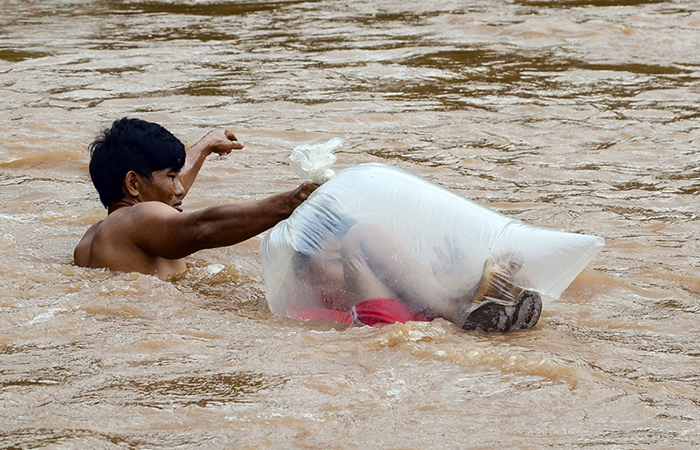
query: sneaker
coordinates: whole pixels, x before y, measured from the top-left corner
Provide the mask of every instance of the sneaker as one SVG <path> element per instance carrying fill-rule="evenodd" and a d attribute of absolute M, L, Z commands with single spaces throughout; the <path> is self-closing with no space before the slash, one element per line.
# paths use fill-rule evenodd
<path fill-rule="evenodd" d="M 488 298 L 480 304 L 470 313 L 462 327 L 465 330 L 474 330 L 478 329 L 489 332 L 494 331 L 504 332 L 522 329 L 528 329 L 534 327 L 538 321 L 542 310 L 542 304 L 540 295 L 534 291 L 524 290 L 519 295 L 515 302 L 510 303 Z"/>

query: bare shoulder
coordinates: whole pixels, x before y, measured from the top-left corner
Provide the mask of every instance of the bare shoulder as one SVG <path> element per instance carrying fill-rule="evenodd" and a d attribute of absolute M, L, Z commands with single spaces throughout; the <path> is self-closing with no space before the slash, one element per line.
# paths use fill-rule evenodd
<path fill-rule="evenodd" d="M 74 250 L 74 260 L 77 265 L 83 267 L 91 267 L 91 255 L 93 251 L 93 242 L 99 242 L 101 246 L 112 241 L 131 242 L 134 236 L 144 229 L 143 222 L 150 217 L 163 217 L 174 213 L 173 207 L 157 202 L 146 202 L 119 209 L 108 215 L 105 219 L 94 224 L 88 229 Z"/>
<path fill-rule="evenodd" d="M 75 264 L 81 267 L 88 267 L 89 261 L 90 250 L 92 245 L 93 238 L 98 229 L 101 225 L 103 221 L 99 221 L 91 226 L 84 235 L 79 242 L 74 251 L 74 258 Z"/>
<path fill-rule="evenodd" d="M 177 240 L 167 238 L 168 223 L 176 219 L 181 214 L 172 207 L 160 202 L 144 202 L 119 208 L 111 212 L 105 219 L 89 228 L 74 250 L 75 264 L 82 267 L 101 268 L 126 272 L 135 271 L 150 274 L 170 273 L 183 270 L 179 261 L 166 263 L 162 259 L 168 256 L 153 244 L 163 239 L 172 246 Z M 177 268 L 169 267 L 177 263 Z"/>
<path fill-rule="evenodd" d="M 117 210 L 107 218 L 118 213 L 120 213 L 114 217 L 119 221 L 121 226 L 125 222 L 134 220 L 140 222 L 144 220 L 159 219 L 177 217 L 180 213 L 175 209 L 173 207 L 158 201 L 150 201 L 140 203 L 124 208 Z M 116 224 L 117 220 L 114 221 Z"/>
<path fill-rule="evenodd" d="M 93 238 L 101 243 L 116 241 L 131 245 L 136 243 L 144 236 L 149 237 L 150 234 L 157 233 L 164 223 L 170 221 L 179 215 L 175 209 L 163 203 L 154 201 L 135 204 L 131 206 L 121 208 L 110 213 L 99 225 L 94 231 Z"/>

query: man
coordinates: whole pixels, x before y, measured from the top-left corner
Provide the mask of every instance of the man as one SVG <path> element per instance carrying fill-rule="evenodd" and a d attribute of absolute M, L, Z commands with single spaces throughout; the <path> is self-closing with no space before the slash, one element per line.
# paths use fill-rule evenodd
<path fill-rule="evenodd" d="M 248 239 L 268 229 L 287 217 L 318 187 L 308 181 L 291 191 L 278 194 L 256 201 L 239 204 L 226 204 L 184 213 L 181 208 L 182 201 L 192 185 L 206 157 L 212 153 L 225 154 L 243 147 L 232 132 L 221 130 L 206 136 L 186 152 L 183 144 L 162 126 L 138 119 L 124 118 L 116 121 L 91 144 L 90 176 L 104 206 L 108 209 L 108 217 L 90 227 L 73 252 L 77 266 L 150 274 L 164 279 L 187 270 L 183 258 L 202 249 L 233 245 Z"/>

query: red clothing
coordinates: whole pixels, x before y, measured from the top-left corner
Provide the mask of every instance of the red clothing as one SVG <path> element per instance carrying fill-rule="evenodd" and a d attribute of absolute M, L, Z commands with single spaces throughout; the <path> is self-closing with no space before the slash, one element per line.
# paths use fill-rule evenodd
<path fill-rule="evenodd" d="M 431 321 L 427 317 L 420 313 L 416 313 L 410 310 L 404 303 L 399 300 L 390 298 L 380 298 L 363 301 L 359 303 L 355 306 L 357 322 L 367 325 L 374 326 L 397 323 L 405 323 L 409 321 Z M 342 311 L 320 308 L 309 308 L 296 313 L 294 317 L 299 320 L 317 320 L 348 324 L 355 322 L 351 313 Z"/>

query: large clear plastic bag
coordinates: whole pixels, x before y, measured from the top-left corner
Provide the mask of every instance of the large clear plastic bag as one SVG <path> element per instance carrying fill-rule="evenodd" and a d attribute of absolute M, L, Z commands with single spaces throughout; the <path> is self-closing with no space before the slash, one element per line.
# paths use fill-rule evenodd
<path fill-rule="evenodd" d="M 474 293 L 484 273 L 485 263 L 495 252 L 510 252 L 519 255 L 517 281 L 522 287 L 540 293 L 543 304 L 557 298 L 596 255 L 604 245 L 604 239 L 595 236 L 554 231 L 525 224 L 476 203 L 427 180 L 385 164 L 363 164 L 343 170 L 334 178 L 316 190 L 288 219 L 277 224 L 265 237 L 260 245 L 267 299 L 272 312 L 285 317 L 298 317 L 297 312 L 308 308 L 332 308 L 347 309 L 352 306 L 352 299 L 342 297 L 348 293 L 342 283 L 331 283 L 325 285 L 310 277 L 310 271 L 336 271 L 335 279 L 342 279 L 342 266 L 339 270 L 337 258 L 326 247 L 334 240 L 328 237 L 341 237 L 358 224 L 375 224 L 391 231 L 406 248 L 406 253 L 423 265 L 431 276 L 435 277 L 443 289 L 455 293 Z M 312 267 L 312 257 L 326 253 L 333 255 L 325 262 Z"/>

